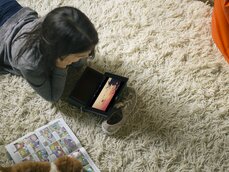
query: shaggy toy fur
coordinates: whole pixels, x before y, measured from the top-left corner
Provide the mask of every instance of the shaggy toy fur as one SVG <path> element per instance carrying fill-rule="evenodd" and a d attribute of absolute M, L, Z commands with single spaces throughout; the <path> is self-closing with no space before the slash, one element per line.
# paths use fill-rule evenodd
<path fill-rule="evenodd" d="M 76 159 L 65 156 L 63 156 L 55 161 L 54 163 L 42 162 L 30 162 L 28 161 L 17 164 L 11 167 L 1 167 L 0 165 L 0 172 L 80 172 L 82 171 L 82 167 L 81 163 L 77 160 Z"/>

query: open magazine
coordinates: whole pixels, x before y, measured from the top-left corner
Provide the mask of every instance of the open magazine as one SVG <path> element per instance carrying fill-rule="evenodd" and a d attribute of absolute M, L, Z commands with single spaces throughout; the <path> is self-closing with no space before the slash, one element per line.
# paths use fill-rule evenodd
<path fill-rule="evenodd" d="M 86 151 L 82 146 L 77 138 L 62 118 L 52 121 L 44 126 L 37 129 L 33 132 L 26 135 L 11 143 L 5 146 L 6 148 L 15 163 L 29 160 L 36 161 L 47 161 L 51 162 L 61 156 L 66 155 L 77 158 L 81 162 L 83 166 L 84 172 L 101 172 L 96 166 L 89 156 Z"/>

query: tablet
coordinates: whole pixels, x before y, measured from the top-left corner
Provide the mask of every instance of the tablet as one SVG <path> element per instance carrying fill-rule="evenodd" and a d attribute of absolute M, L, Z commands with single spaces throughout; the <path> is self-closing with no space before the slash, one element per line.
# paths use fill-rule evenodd
<path fill-rule="evenodd" d="M 74 105 L 80 107 L 85 111 L 100 115 L 105 117 L 109 117 L 112 109 L 116 101 L 120 98 L 122 90 L 126 85 L 128 78 L 110 73 L 106 72 L 107 73 L 103 74 L 89 67 L 87 67 L 78 81 L 69 97 L 69 102 Z"/>

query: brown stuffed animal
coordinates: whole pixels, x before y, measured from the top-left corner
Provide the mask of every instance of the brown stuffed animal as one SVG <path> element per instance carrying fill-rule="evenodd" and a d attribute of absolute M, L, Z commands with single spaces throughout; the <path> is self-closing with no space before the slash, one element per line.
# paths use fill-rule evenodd
<path fill-rule="evenodd" d="M 0 172 L 82 172 L 83 170 L 82 164 L 77 160 L 77 159 L 66 156 L 65 156 L 58 158 L 56 161 L 51 163 L 47 162 L 37 162 L 27 161 L 16 164 L 10 167 L 1 167 L 0 165 Z"/>

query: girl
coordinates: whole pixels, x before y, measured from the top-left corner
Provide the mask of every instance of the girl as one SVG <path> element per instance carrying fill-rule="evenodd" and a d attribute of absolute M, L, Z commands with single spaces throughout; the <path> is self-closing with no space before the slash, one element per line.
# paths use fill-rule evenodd
<path fill-rule="evenodd" d="M 0 73 L 10 73 L 23 76 L 37 93 L 45 99 L 49 101 L 57 101 L 61 96 L 63 92 L 65 84 L 68 66 L 74 63 L 79 63 L 79 61 L 87 58 L 92 55 L 93 55 L 95 46 L 98 42 L 98 34 L 93 25 L 85 14 L 73 7 L 60 7 L 55 9 L 50 12 L 43 18 L 39 18 L 37 12 L 29 8 L 24 8 L 18 4 L 16 0 L 5 0 L 0 2 Z"/>

